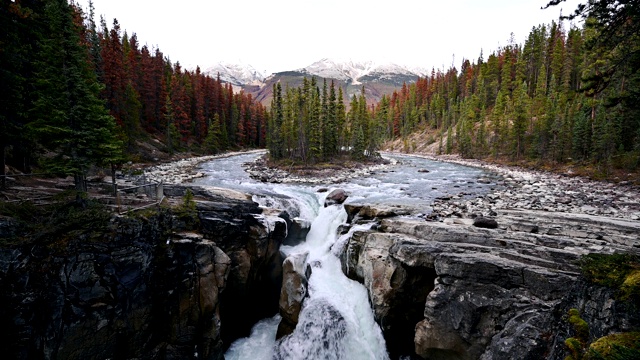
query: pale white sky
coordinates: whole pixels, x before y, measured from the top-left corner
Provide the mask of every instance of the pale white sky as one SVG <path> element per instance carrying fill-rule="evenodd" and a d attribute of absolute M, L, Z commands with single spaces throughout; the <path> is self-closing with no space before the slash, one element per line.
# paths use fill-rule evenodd
<path fill-rule="evenodd" d="M 249 64 L 268 75 L 274 72 L 299 69 L 323 58 L 333 58 L 395 63 L 407 66 L 449 68 L 455 53 L 455 66 L 460 67 L 462 58 L 477 59 L 482 48 L 485 55 L 507 43 L 512 31 L 518 44 L 523 42 L 533 26 L 557 20 L 562 8 L 565 15 L 573 12 L 579 0 L 569 0 L 564 4 L 545 10 L 540 9 L 548 0 L 367 0 L 191 0 L 169 1 L 147 0 L 94 0 L 97 23 L 100 15 L 104 15 L 110 28 L 114 17 L 118 19 L 122 29 L 137 34 L 139 42 L 150 47 L 158 46 L 165 55 L 189 68 L 199 65 L 205 69 L 221 61 Z M 81 7 L 88 9 L 88 0 L 76 0 Z"/>

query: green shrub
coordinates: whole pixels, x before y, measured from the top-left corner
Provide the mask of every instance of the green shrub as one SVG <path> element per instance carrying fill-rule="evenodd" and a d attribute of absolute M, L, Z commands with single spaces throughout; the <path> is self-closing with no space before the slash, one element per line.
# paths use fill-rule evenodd
<path fill-rule="evenodd" d="M 611 255 L 605 254 L 589 254 L 581 258 L 579 263 L 583 276 L 589 281 L 595 284 L 606 286 L 617 291 L 616 292 L 618 299 L 636 302 L 640 300 L 640 257 L 630 254 L 615 254 Z"/>
<path fill-rule="evenodd" d="M 183 203 L 179 205 L 175 211 L 176 215 L 180 220 L 184 221 L 188 229 L 196 229 L 200 223 L 196 206 L 193 193 L 190 189 L 187 189 L 183 198 Z"/>
<path fill-rule="evenodd" d="M 608 335 L 597 340 L 591 344 L 585 358 L 591 360 L 623 360 L 640 359 L 640 332 L 629 332 L 625 333 L 619 333 Z"/>

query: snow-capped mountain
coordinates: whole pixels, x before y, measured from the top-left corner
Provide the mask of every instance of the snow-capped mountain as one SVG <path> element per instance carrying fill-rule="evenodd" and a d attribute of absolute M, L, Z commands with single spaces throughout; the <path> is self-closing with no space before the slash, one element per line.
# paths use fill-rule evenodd
<path fill-rule="evenodd" d="M 232 84 L 235 92 L 242 90 L 252 94 L 253 98 L 268 106 L 271 102 L 273 85 L 278 82 L 291 87 L 302 86 L 304 77 L 308 78 L 312 76 L 336 81 L 337 86 L 341 87 L 346 101 L 354 95 L 360 94 L 364 86 L 368 102 L 374 103 L 380 100 L 382 96 L 391 94 L 406 84 L 414 83 L 419 77 L 429 75 L 424 69 L 416 69 L 391 63 L 379 63 L 372 61 L 362 61 L 327 59 L 322 59 L 304 68 L 274 73 L 267 77 L 250 65 L 241 64 L 220 63 L 207 69 L 207 73 L 215 78 L 219 72 L 221 81 Z"/>
<path fill-rule="evenodd" d="M 221 62 L 205 70 L 209 74 L 213 77 L 215 77 L 219 74 L 222 81 L 238 86 L 259 85 L 263 84 L 266 76 L 252 66 L 247 64 L 238 63 L 234 64 Z"/>
<path fill-rule="evenodd" d="M 420 76 L 425 76 L 422 70 L 411 69 L 407 67 L 391 63 L 377 63 L 372 61 L 358 62 L 348 60 L 344 61 L 325 58 L 297 71 L 305 72 L 309 74 L 324 78 L 330 78 L 349 82 L 353 85 L 358 85 L 362 84 L 362 80 L 374 81 L 380 79 L 392 80 L 398 77 L 404 80 L 410 79 L 414 79 Z"/>

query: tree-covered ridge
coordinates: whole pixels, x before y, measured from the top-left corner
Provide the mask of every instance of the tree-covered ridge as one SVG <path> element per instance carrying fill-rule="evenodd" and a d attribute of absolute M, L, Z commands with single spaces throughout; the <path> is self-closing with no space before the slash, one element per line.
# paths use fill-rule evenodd
<path fill-rule="evenodd" d="M 364 91 L 358 96 L 353 95 L 348 111 L 343 101 L 343 91 L 341 87 L 336 87 L 333 81 L 328 86 L 325 78 L 321 90 L 315 76 L 308 80 L 305 76 L 302 86 L 296 88 L 284 87 L 279 83 L 274 84 L 268 127 L 268 146 L 272 160 L 288 159 L 307 164 L 315 164 L 322 161 L 331 161 L 346 155 L 355 160 L 362 160 L 376 156 L 379 144 L 374 110 L 368 108 Z"/>
<path fill-rule="evenodd" d="M 122 33 L 116 19 L 110 29 L 102 18 L 99 30 L 92 21 L 93 15 L 88 14 L 88 41 L 99 78 L 105 85 L 103 96 L 111 113 L 117 121 L 130 148 L 135 148 L 135 141 L 147 134 L 163 134 L 169 151 L 193 149 L 214 153 L 231 148 L 265 147 L 266 113 L 265 108 L 243 92 L 235 93 L 231 85 L 223 83 L 217 78 L 202 73 L 199 67 L 192 71 L 183 69 L 179 62 L 174 63 L 158 49 L 149 49 L 146 45 L 140 46 L 135 34 L 129 36 L 126 32 Z"/>
<path fill-rule="evenodd" d="M 0 175 L 4 175 L 5 162 L 28 173 L 36 164 L 41 171 L 63 175 L 75 175 L 80 182 L 91 165 L 116 165 L 130 159 L 139 159 L 140 145 L 152 137 L 160 139 L 168 153 L 187 150 L 203 153 L 213 153 L 233 148 L 266 146 L 266 109 L 249 95 L 234 92 L 232 87 L 209 75 L 201 73 L 199 68 L 193 71 L 183 69 L 179 62 L 173 63 L 158 49 L 140 45 L 135 34 L 131 35 L 121 31 L 116 19 L 110 29 L 103 18 L 98 26 L 94 19 L 92 3 L 86 16 L 78 6 L 65 0 L 17 0 L 2 2 L 0 6 L 0 157 Z"/>
<path fill-rule="evenodd" d="M 485 58 L 482 53 L 476 61 L 463 60 L 460 70 L 453 66 L 446 71 L 433 70 L 430 77 L 423 78 L 382 100 L 375 111 L 387 113 L 380 124 L 384 140 L 405 138 L 405 151 L 413 147 L 409 135 L 419 130 L 432 134 L 424 141 L 435 142 L 441 153 L 457 152 L 466 157 L 505 157 L 513 159 L 536 159 L 546 162 L 580 161 L 597 164 L 603 174 L 614 166 L 637 170 L 640 157 L 640 74 L 640 39 L 637 31 L 624 26 L 637 28 L 638 16 L 627 17 L 622 30 L 613 33 L 621 37 L 618 43 L 602 41 L 603 34 L 611 37 L 611 31 L 596 18 L 587 14 L 584 27 L 565 29 L 560 22 L 534 27 L 523 45 L 512 42 Z"/>

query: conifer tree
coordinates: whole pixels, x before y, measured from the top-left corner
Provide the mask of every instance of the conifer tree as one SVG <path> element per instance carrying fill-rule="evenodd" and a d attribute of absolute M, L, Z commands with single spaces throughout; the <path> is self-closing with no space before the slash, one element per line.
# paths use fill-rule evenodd
<path fill-rule="evenodd" d="M 349 138 L 346 125 L 346 111 L 344 103 L 344 97 L 342 87 L 338 87 L 338 92 L 336 110 L 336 130 L 338 135 L 337 138 L 338 150 L 342 152 L 342 149 L 346 147 L 346 139 Z"/>
<path fill-rule="evenodd" d="M 321 157 L 322 151 L 321 147 L 322 145 L 322 132 L 320 120 L 321 106 L 320 93 L 319 89 L 316 85 L 315 77 L 312 77 L 310 94 L 309 109 L 308 111 L 309 115 L 308 127 L 309 141 L 309 157 L 312 162 L 316 162 Z"/>
<path fill-rule="evenodd" d="M 214 154 L 220 152 L 223 148 L 221 141 L 222 131 L 219 114 L 215 113 L 213 119 L 208 126 L 208 131 L 204 141 L 204 145 L 206 149 Z"/>
<path fill-rule="evenodd" d="M 337 154 L 338 141 L 337 140 L 337 133 L 339 128 L 336 126 L 338 109 L 335 88 L 334 82 L 332 80 L 329 91 L 329 96 L 323 123 L 323 134 L 324 138 L 323 147 L 323 151 L 325 159 L 330 159 Z"/>
<path fill-rule="evenodd" d="M 46 166 L 53 172 L 74 176 L 76 189 L 80 191 L 86 191 L 85 177 L 90 166 L 94 164 L 104 165 L 121 160 L 121 145 L 116 139 L 115 120 L 109 116 L 99 96 L 100 88 L 90 64 L 88 49 L 82 45 L 81 39 L 83 32 L 73 21 L 73 8 L 64 0 L 50 0 L 45 6 L 43 16 L 47 28 L 39 45 L 36 79 L 36 99 L 31 114 L 35 120 L 29 124 L 29 130 L 40 146 L 57 154 L 52 158 L 42 158 Z"/>
<path fill-rule="evenodd" d="M 281 134 L 283 121 L 282 87 L 280 83 L 278 83 L 273 85 L 273 94 L 274 94 L 271 107 L 271 125 L 269 131 L 269 146 L 270 156 L 275 160 L 283 159 L 284 155 L 283 142 Z"/>

